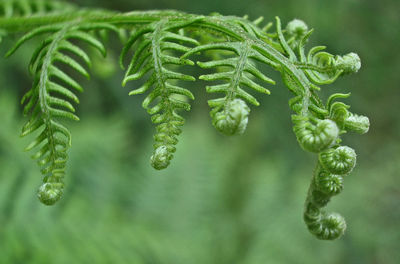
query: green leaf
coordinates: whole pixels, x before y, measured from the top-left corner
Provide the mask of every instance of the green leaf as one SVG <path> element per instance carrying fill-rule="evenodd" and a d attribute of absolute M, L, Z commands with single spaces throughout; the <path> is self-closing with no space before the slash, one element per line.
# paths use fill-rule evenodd
<path fill-rule="evenodd" d="M 170 163 L 176 148 L 174 147 L 178 142 L 177 136 L 182 132 L 179 127 L 183 125 L 183 119 L 177 112 L 183 110 L 190 111 L 190 105 L 185 99 L 194 99 L 193 94 L 187 89 L 176 84 L 176 81 L 194 81 L 195 77 L 168 68 L 168 65 L 174 65 L 180 67 L 187 65 L 195 65 L 191 60 L 178 58 L 177 54 L 191 50 L 185 45 L 197 45 L 198 41 L 178 33 L 181 26 L 188 25 L 180 23 L 166 20 L 161 20 L 140 28 L 133 32 L 126 43 L 120 55 L 120 64 L 123 69 L 123 62 L 131 48 L 135 50 L 127 69 L 122 84 L 124 86 L 129 82 L 133 80 L 145 79 L 145 83 L 142 86 L 131 91 L 128 95 L 135 95 L 149 92 L 142 104 L 149 114 L 152 115 L 151 119 L 153 123 L 158 124 L 156 128 L 154 151 L 150 159 L 152 166 L 158 170 L 166 168 Z"/>

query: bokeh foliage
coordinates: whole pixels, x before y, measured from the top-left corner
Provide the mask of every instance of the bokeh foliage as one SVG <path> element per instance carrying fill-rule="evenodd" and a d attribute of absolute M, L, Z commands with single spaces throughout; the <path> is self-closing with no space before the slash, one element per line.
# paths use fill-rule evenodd
<path fill-rule="evenodd" d="M 346 235 L 339 241 L 325 242 L 317 240 L 309 234 L 302 221 L 303 204 L 312 170 L 316 161 L 299 148 L 291 129 L 290 114 L 287 104 L 289 92 L 280 84 L 273 88 L 270 97 L 259 97 L 261 106 L 253 109 L 248 129 L 243 136 L 230 138 L 219 135 L 211 125 L 203 84 L 194 85 L 192 89 L 197 99 L 183 132 L 174 163 L 165 171 L 155 171 L 149 164 L 153 128 L 140 104 L 141 98 L 127 97 L 128 89 L 120 87 L 123 73 L 113 66 L 121 46 L 112 42 L 108 60 L 99 58 L 93 69 L 99 77 L 85 84 L 86 91 L 79 107 L 81 122 L 72 125 L 73 143 L 64 198 L 54 207 L 43 207 L 35 197 L 39 174 L 35 165 L 22 150 L 27 143 L 18 136 L 22 122 L 21 108 L 18 103 L 20 96 L 31 84 L 26 68 L 31 49 L 27 47 L 8 60 L 0 60 L 0 220 L 0 263 L 200 263 L 246 263 L 400 263 L 400 190 L 398 177 L 400 169 L 400 120 L 398 102 L 400 98 L 400 53 L 396 52 L 400 37 L 399 2 L 395 0 L 373 1 L 346 0 L 328 1 L 313 0 L 265 1 L 257 0 L 185 1 L 181 0 L 137 1 L 120 0 L 108 1 L 75 1 L 80 5 L 104 7 L 121 10 L 173 8 L 196 13 L 248 14 L 255 18 L 262 15 L 269 21 L 277 14 L 286 22 L 295 17 L 305 20 L 316 31 L 312 38 L 313 44 L 327 44 L 330 52 L 341 55 L 354 50 L 361 56 L 363 66 L 358 74 L 342 79 L 328 89 L 354 92 L 349 101 L 354 111 L 365 113 L 371 120 L 371 131 L 363 136 L 346 136 L 345 141 L 358 150 L 358 166 L 346 182 L 344 194 L 333 199 L 332 209 L 340 212 L 346 217 L 348 228 Z M 5 40 L 0 47 L 0 55 L 10 46 L 10 40 Z"/>

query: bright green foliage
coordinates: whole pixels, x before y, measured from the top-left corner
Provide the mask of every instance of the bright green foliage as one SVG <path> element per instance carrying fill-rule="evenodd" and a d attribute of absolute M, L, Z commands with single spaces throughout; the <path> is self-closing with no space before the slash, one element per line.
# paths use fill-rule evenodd
<path fill-rule="evenodd" d="M 49 0 L 38 0 L 34 1 L 30 0 L 2 0 L 0 3 L 0 16 L 4 17 L 23 16 L 35 15 L 43 13 L 47 13 L 53 11 L 61 10 L 65 11 L 70 10 L 71 12 L 74 8 L 74 6 L 68 3 L 64 2 Z"/>
<path fill-rule="evenodd" d="M 134 54 L 125 75 L 123 82 L 124 87 L 128 81 L 135 80 L 147 77 L 146 81 L 141 87 L 134 90 L 129 93 L 131 95 L 141 94 L 151 90 L 143 102 L 143 106 L 152 116 L 152 122 L 157 124 L 155 137 L 154 152 L 151 158 L 151 163 L 154 168 L 159 169 L 163 169 L 168 166 L 176 150 L 175 146 L 178 142 L 177 137 L 181 132 L 180 126 L 184 125 L 184 119 L 177 113 L 180 110 L 190 111 L 190 105 L 186 101 L 187 98 L 194 100 L 193 94 L 189 90 L 173 84 L 171 80 L 195 81 L 194 77 L 171 70 L 166 67 L 168 65 L 193 65 L 193 62 L 189 60 L 184 60 L 174 55 L 174 52 L 186 52 L 191 49 L 185 45 L 198 45 L 197 41 L 178 32 L 178 29 L 187 26 L 196 21 L 196 20 L 179 23 L 170 23 L 166 20 L 161 20 L 143 27 L 133 32 L 125 45 L 120 58 L 121 66 L 123 59 L 130 48 L 136 44 Z M 175 95 L 184 97 L 181 99 Z M 148 77 L 145 75 L 151 72 Z"/>
<path fill-rule="evenodd" d="M 293 128 L 297 138 L 301 146 L 306 150 L 312 152 L 319 152 L 325 149 L 334 143 L 337 138 L 339 134 L 339 130 L 335 122 L 331 120 L 327 119 L 321 120 L 315 120 L 302 116 L 293 115 L 293 118 L 294 128 Z"/>
<path fill-rule="evenodd" d="M 345 98 L 349 96 L 344 94 L 334 94 L 330 96 L 325 107 L 315 92 L 321 90 L 317 85 L 330 84 L 342 74 L 356 73 L 361 66 L 359 57 L 354 52 L 344 56 L 334 56 L 322 50 L 326 47 L 315 47 L 310 50 L 307 57 L 305 56 L 304 45 L 312 31 L 304 34 L 302 39 L 292 49 L 286 40 L 280 28 L 279 18 L 277 21 L 278 38 L 282 48 L 292 61 L 302 69 L 310 83 L 309 89 L 304 89 L 289 76 L 284 73 L 284 79 L 289 88 L 297 96 L 289 101 L 289 105 L 296 114 L 292 118 L 294 125 L 293 129 L 302 148 L 308 151 L 319 153 L 319 160 L 312 179 L 305 206 L 304 219 L 310 231 L 319 239 L 330 240 L 340 237 L 346 229 L 346 224 L 343 217 L 336 213 L 327 213 L 323 209 L 329 202 L 331 197 L 340 193 L 343 188 L 343 176 L 350 172 L 355 166 L 356 156 L 354 149 L 340 146 L 340 135 L 346 133 L 346 128 L 360 133 L 368 131 L 369 125 L 368 118 L 357 116 L 348 112 L 349 106 L 342 103 L 333 101 L 339 98 Z M 297 22 L 298 30 L 292 29 L 288 32 L 304 32 L 304 24 Z"/>
<path fill-rule="evenodd" d="M 335 174 L 339 174 L 343 175 L 351 172 L 354 167 L 356 163 L 356 155 L 355 151 L 351 148 L 346 146 L 341 146 L 335 149 L 328 149 L 324 151 L 319 154 L 319 160 L 321 164 L 325 169 L 331 173 Z"/>
<path fill-rule="evenodd" d="M 15 52 L 18 47 L 28 40 L 42 34 L 48 34 L 40 45 L 34 52 L 29 67 L 34 79 L 33 87 L 22 97 L 22 104 L 25 104 L 24 114 L 29 116 L 29 120 L 23 127 L 21 136 L 26 136 L 39 131 L 35 139 L 25 150 L 29 151 L 35 148 L 39 149 L 31 158 L 36 159 L 43 175 L 43 185 L 39 188 L 38 197 L 46 205 L 54 204 L 62 196 L 63 181 L 68 157 L 67 152 L 71 144 L 71 135 L 67 128 L 61 123 L 61 119 L 80 120 L 74 113 L 75 109 L 72 103 L 80 103 L 75 92 L 82 92 L 83 88 L 72 78 L 62 70 L 63 64 L 70 67 L 85 77 L 89 78 L 89 74 L 81 63 L 65 52 L 73 54 L 90 67 L 91 63 L 87 53 L 72 42 L 78 40 L 83 41 L 96 48 L 105 55 L 104 45 L 86 31 L 102 29 L 115 29 L 110 25 L 97 23 L 85 24 L 66 23 L 39 27 L 24 35 L 8 53 L 7 57 Z"/>
<path fill-rule="evenodd" d="M 154 150 L 150 160 L 153 167 L 159 170 L 168 167 L 173 157 L 184 120 L 179 111 L 191 109 L 187 99 L 194 99 L 192 92 L 183 86 L 182 81 L 196 81 L 195 77 L 184 73 L 184 68 L 196 65 L 190 58 L 197 54 L 208 56 L 208 60 L 196 63 L 199 67 L 217 72 L 201 75 L 198 79 L 214 83 L 205 87 L 208 93 L 222 93 L 223 97 L 209 100 L 212 122 L 218 131 L 226 135 L 243 134 L 247 126 L 250 110 L 248 103 L 257 106 L 260 102 L 246 90 L 269 94 L 269 90 L 263 85 L 276 83 L 260 71 L 257 65 L 262 64 L 280 72 L 284 83 L 295 96 L 289 100 L 289 106 L 295 113 L 292 117 L 293 129 L 301 147 L 305 150 L 319 154 L 319 160 L 310 187 L 305 206 L 304 219 L 311 233 L 321 239 L 336 239 L 344 233 L 346 226 L 344 218 L 335 213 L 327 213 L 323 210 L 332 196 L 337 195 L 343 188 L 343 177 L 355 167 L 356 155 L 352 148 L 340 146 L 342 134 L 349 130 L 362 134 L 369 130 L 369 118 L 348 112 L 349 106 L 336 100 L 350 96 L 338 93 L 330 96 L 325 104 L 318 94 L 321 85 L 330 84 L 342 75 L 358 72 L 361 65 L 359 56 L 353 52 L 343 56 L 333 55 L 324 51 L 324 46 L 312 47 L 306 56 L 305 45 L 312 32 L 302 20 L 292 20 L 283 31 L 280 20 L 276 17 L 276 32 L 270 32 L 272 23 L 261 26 L 262 18 L 252 21 L 247 18 L 217 15 L 206 16 L 188 14 L 176 11 L 157 11 L 116 13 L 105 10 L 73 10 L 67 8 L 52 12 L 50 7 L 40 8 L 39 16 L 26 16 L 45 2 L 32 0 L 28 1 L 1 1 L 0 36 L 18 33 L 26 33 L 6 55 L 11 55 L 18 47 L 33 37 L 42 36 L 42 42 L 33 53 L 29 67 L 34 79 L 33 86 L 21 100 L 25 104 L 24 113 L 30 117 L 21 135 L 36 134 L 36 138 L 26 149 L 39 148 L 33 157 L 38 160 L 44 179 L 37 195 L 44 204 L 53 204 L 61 197 L 67 158 L 67 152 L 71 142 L 71 135 L 67 128 L 61 123 L 62 119 L 78 120 L 72 103 L 79 103 L 76 93 L 84 90 L 70 74 L 67 67 L 84 76 L 90 77 L 83 63 L 90 67 L 90 58 L 81 46 L 81 41 L 105 54 L 106 50 L 99 38 L 110 30 L 120 34 L 124 46 L 120 58 L 120 65 L 124 69 L 125 60 L 129 62 L 122 85 L 133 85 L 133 81 L 142 82 L 141 86 L 132 90 L 129 95 L 146 94 L 142 105 L 151 116 L 151 120 L 156 126 Z M 25 10 L 26 4 L 37 7 L 29 11 L 10 12 L 10 5 L 17 10 Z"/>
<path fill-rule="evenodd" d="M 205 62 L 196 62 L 200 67 L 205 69 L 226 67 L 230 70 L 200 76 L 199 79 L 209 81 L 223 80 L 227 83 L 210 86 L 206 86 L 207 93 L 224 93 L 225 97 L 207 101 L 212 109 L 210 114 L 213 120 L 213 125 L 222 133 L 227 135 L 242 134 L 246 128 L 249 109 L 244 101 L 235 101 L 235 98 L 241 98 L 251 104 L 258 106 L 259 102 L 250 94 L 241 88 L 241 86 L 246 86 L 260 93 L 269 94 L 269 90 L 253 81 L 251 77 L 257 78 L 262 81 L 272 84 L 276 84 L 273 80 L 267 77 L 256 68 L 252 62 L 251 59 L 266 63 L 267 64 L 272 64 L 272 62 L 265 58 L 257 51 L 253 49 L 249 43 L 243 42 L 224 42 L 220 43 L 214 43 L 202 45 L 191 50 L 182 57 L 186 57 L 201 51 L 220 50 L 229 51 L 233 52 L 236 57 L 218 59 Z M 243 112 L 243 118 L 232 118 L 231 111 L 239 112 Z M 245 124 L 240 119 L 246 120 Z M 242 128 L 237 129 L 238 125 Z M 232 109 L 239 108 L 235 110 Z"/>
<path fill-rule="evenodd" d="M 246 129 L 248 121 L 248 117 L 250 109 L 243 100 L 239 99 L 235 99 L 232 101 L 228 102 L 223 111 L 215 113 L 213 117 L 213 124 L 215 128 L 223 134 L 228 135 L 243 134 Z"/>

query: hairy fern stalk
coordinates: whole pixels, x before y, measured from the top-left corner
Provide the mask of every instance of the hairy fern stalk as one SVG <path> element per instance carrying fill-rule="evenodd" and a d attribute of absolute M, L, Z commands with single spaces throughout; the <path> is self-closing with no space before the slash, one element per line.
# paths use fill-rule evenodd
<path fill-rule="evenodd" d="M 35 150 L 33 157 L 39 164 L 44 180 L 37 193 L 40 201 L 50 206 L 61 198 L 64 186 L 63 181 L 72 137 L 64 120 L 80 120 L 74 113 L 82 87 L 65 69 L 70 68 L 77 73 L 89 78 L 90 57 L 85 49 L 93 47 L 106 57 L 106 50 L 100 36 L 108 32 L 119 35 L 123 45 L 119 63 L 126 72 L 121 84 L 132 88 L 129 95 L 146 94 L 142 105 L 151 116 L 152 121 L 156 126 L 154 150 L 150 158 L 151 164 L 157 170 L 167 168 L 173 158 L 184 121 L 180 110 L 190 111 L 190 100 L 194 100 L 193 94 L 184 84 L 198 79 L 207 81 L 206 92 L 219 94 L 219 97 L 208 101 L 212 123 L 217 130 L 225 135 L 239 135 L 245 132 L 250 112 L 250 105 L 260 105 L 253 93 L 270 94 L 269 86 L 276 83 L 258 69 L 258 65 L 265 64 L 280 72 L 284 83 L 294 96 L 289 101 L 289 106 L 294 113 L 292 117 L 294 134 L 303 150 L 316 153 L 318 157 L 305 204 L 304 220 L 310 232 L 320 239 L 333 240 L 343 235 L 346 227 L 343 217 L 336 213 L 329 213 L 324 210 L 331 198 L 342 191 L 344 180 L 356 165 L 356 153 L 351 147 L 341 145 L 341 136 L 349 130 L 360 134 L 367 133 L 369 126 L 368 118 L 349 111 L 350 106 L 338 100 L 347 98 L 349 94 L 332 94 L 325 103 L 318 95 L 322 85 L 330 84 L 342 76 L 357 72 L 361 65 L 359 56 L 353 52 L 342 56 L 327 53 L 324 46 L 316 46 L 306 52 L 305 45 L 312 32 L 303 21 L 295 19 L 282 28 L 280 20 L 277 16 L 274 23 L 263 23 L 262 17 L 253 21 L 245 17 L 214 15 L 207 16 L 190 14 L 172 10 L 119 13 L 106 10 L 80 9 L 67 3 L 48 0 L 0 0 L 0 39 L 11 35 L 22 34 L 20 38 L 5 56 L 11 56 L 21 45 L 34 38 L 41 38 L 41 43 L 33 52 L 29 67 L 34 83 L 21 100 L 28 120 L 22 129 L 22 136 L 32 135 L 33 140 L 25 150 Z M 181 73 L 183 68 L 197 66 L 214 72 L 196 77 Z M 132 87 L 132 80 L 142 80 L 143 86 Z M 195 61 L 199 54 L 206 60 Z"/>

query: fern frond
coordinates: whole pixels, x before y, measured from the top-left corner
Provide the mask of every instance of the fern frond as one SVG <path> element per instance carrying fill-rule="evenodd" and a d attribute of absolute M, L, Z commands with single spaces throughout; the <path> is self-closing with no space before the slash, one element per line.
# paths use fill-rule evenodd
<path fill-rule="evenodd" d="M 68 157 L 67 152 L 71 144 L 71 135 L 67 128 L 62 124 L 62 119 L 79 120 L 72 103 L 80 103 L 76 93 L 84 90 L 76 80 L 59 67 L 67 66 L 89 79 L 89 74 L 81 62 L 90 67 L 90 59 L 86 52 L 72 42 L 84 41 L 105 55 L 105 49 L 102 43 L 87 31 L 100 29 L 110 29 L 109 25 L 94 24 L 96 25 L 87 24 L 83 25 L 74 22 L 70 23 L 39 27 L 24 35 L 7 54 L 7 57 L 18 49 L 18 47 L 30 39 L 39 35 L 47 34 L 41 45 L 33 52 L 29 67 L 34 79 L 32 88 L 21 98 L 24 105 L 24 114 L 29 116 L 29 120 L 23 127 L 21 136 L 26 136 L 32 134 L 37 134 L 35 140 L 27 146 L 26 151 L 37 149 L 36 153 L 32 156 L 41 168 L 43 176 L 43 185 L 39 188 L 38 197 L 44 204 L 49 205 L 53 204 L 61 197 L 63 188 L 63 181 Z M 71 53 L 83 62 L 78 61 L 69 55 Z"/>
<path fill-rule="evenodd" d="M 354 167 L 356 161 L 355 150 L 341 145 L 341 136 L 349 130 L 362 134 L 369 130 L 369 118 L 351 113 L 348 105 L 336 100 L 349 96 L 345 94 L 333 94 L 325 104 L 318 94 L 322 85 L 333 83 L 340 76 L 357 72 L 361 66 L 360 59 L 354 52 L 340 57 L 326 52 L 324 46 L 315 46 L 305 53 L 305 45 L 313 32 L 302 20 L 294 19 L 283 30 L 280 19 L 276 16 L 276 32 L 269 32 L 272 24 L 261 27 L 262 18 L 251 21 L 246 17 L 225 16 L 218 14 L 199 16 L 171 10 L 165 11 L 140 11 L 121 14 L 102 10 L 83 10 L 79 12 L 51 12 L 59 8 L 50 0 L 2 0 L 0 4 L 0 41 L 2 35 L 28 31 L 7 54 L 8 57 L 23 44 L 34 37 L 41 36 L 43 40 L 33 53 L 29 67 L 34 79 L 33 86 L 22 99 L 25 114 L 30 116 L 23 129 L 22 136 L 35 133 L 36 137 L 26 150 L 39 149 L 33 156 L 41 167 L 44 178 L 38 194 L 41 201 L 51 205 L 61 197 L 67 158 L 67 151 L 71 143 L 71 136 L 68 130 L 62 123 L 62 119 L 78 120 L 74 106 L 79 100 L 76 93 L 83 91 L 82 86 L 64 68 L 69 68 L 83 76 L 89 77 L 86 67 L 91 65 L 90 57 L 76 42 L 84 42 L 105 55 L 106 51 L 102 43 L 92 32 L 102 33 L 109 31 L 123 32 L 134 29 L 126 41 L 120 56 L 121 68 L 128 59 L 128 53 L 133 52 L 122 82 L 123 86 L 132 81 L 142 81 L 143 85 L 128 94 L 133 95 L 147 93 L 142 105 L 151 116 L 152 123 L 157 124 L 151 165 L 157 169 L 164 169 L 170 164 L 184 120 L 178 111 L 191 109 L 187 99 L 194 99 L 193 94 L 187 89 L 180 86 L 180 81 L 194 81 L 195 77 L 181 73 L 184 65 L 194 65 L 189 56 L 203 52 L 210 60 L 196 63 L 203 69 L 216 69 L 215 73 L 201 75 L 199 79 L 216 83 L 206 87 L 207 93 L 223 93 L 224 97 L 208 100 L 214 127 L 226 135 L 241 134 L 246 130 L 250 109 L 247 104 L 259 105 L 258 101 L 245 87 L 269 95 L 269 90 L 259 83 L 264 82 L 271 84 L 276 83 L 257 69 L 255 62 L 267 65 L 280 72 L 284 83 L 294 95 L 289 101 L 289 106 L 295 113 L 292 118 L 294 126 L 293 130 L 302 148 L 318 154 L 319 159 L 308 193 L 304 214 L 304 219 L 310 231 L 320 239 L 336 239 L 342 235 L 347 225 L 340 215 L 323 211 L 331 198 L 343 189 L 343 179 Z M 194 36 L 200 40 L 201 46 Z"/>
<path fill-rule="evenodd" d="M 310 49 L 306 57 L 305 52 L 305 45 L 314 30 L 308 30 L 307 26 L 302 20 L 295 19 L 288 23 L 286 30 L 287 40 L 282 31 L 280 20 L 277 16 L 276 20 L 277 22 L 277 31 L 279 42 L 282 48 L 288 56 L 290 60 L 294 62 L 299 68 L 303 70 L 310 82 L 315 85 L 319 85 L 332 84 L 341 74 L 356 73 L 361 67 L 360 59 L 356 53 L 350 53 L 343 56 L 333 55 L 325 51 L 326 47 L 324 46 L 316 46 Z"/>
<path fill-rule="evenodd" d="M 47 13 L 53 11 L 72 11 L 74 8 L 74 6 L 68 3 L 54 0 L 0 0 L 0 17 L 29 16 L 35 14 L 42 14 Z"/>
<path fill-rule="evenodd" d="M 349 111 L 350 106 L 343 103 L 344 102 L 338 102 L 334 100 L 341 98 L 346 98 L 350 96 L 350 94 L 345 94 L 335 93 L 330 96 L 327 101 L 327 108 L 329 111 L 329 117 L 336 122 L 343 131 L 348 130 L 353 131 L 359 134 L 364 134 L 368 132 L 370 124 L 368 117 L 356 114 Z"/>
<path fill-rule="evenodd" d="M 255 67 L 254 61 L 259 61 L 270 64 L 271 62 L 252 48 L 250 44 L 245 42 L 224 42 L 218 43 L 205 44 L 194 48 L 185 54 L 182 58 L 186 58 L 193 54 L 200 52 L 220 50 L 233 52 L 235 57 L 224 58 L 203 62 L 196 62 L 200 67 L 206 69 L 216 68 L 221 71 L 211 74 L 201 75 L 198 79 L 209 81 L 223 81 L 227 83 L 206 86 L 207 93 L 223 93 L 226 95 L 222 98 L 208 100 L 209 104 L 212 109 L 210 113 L 213 120 L 213 125 L 222 133 L 227 135 L 240 134 L 244 132 L 246 125 L 240 124 L 244 119 L 247 125 L 247 116 L 249 111 L 245 101 L 256 106 L 260 105 L 256 98 L 242 88 L 247 87 L 257 92 L 266 94 L 270 94 L 270 91 L 257 83 L 252 79 L 256 79 L 271 84 L 275 84 L 275 81 L 265 75 Z M 240 118 L 232 118 L 231 111 L 248 112 Z M 221 67 L 229 68 L 225 72 Z M 235 101 L 238 98 L 245 100 Z M 238 130 L 239 126 L 243 128 Z"/>
<path fill-rule="evenodd" d="M 305 23 L 299 20 L 293 20 L 286 26 L 286 32 L 282 31 L 279 18 L 276 18 L 277 22 L 276 29 L 279 43 L 285 55 L 304 75 L 309 86 L 302 85 L 293 78 L 292 72 L 286 70 L 282 71 L 282 76 L 285 83 L 296 96 L 289 101 L 290 108 L 297 113 L 292 118 L 294 124 L 293 129 L 300 145 L 305 150 L 318 153 L 319 159 L 308 192 L 304 214 L 304 219 L 310 232 L 320 239 L 329 240 L 335 239 L 343 235 L 346 225 L 344 218 L 336 213 L 326 213 L 324 209 L 330 201 L 331 197 L 340 193 L 343 188 L 343 176 L 351 172 L 356 162 L 356 152 L 348 146 L 340 146 L 341 140 L 340 136 L 350 130 L 360 133 L 365 133 L 369 127 L 369 122 L 368 118 L 353 114 L 348 111 L 350 106 L 335 100 L 341 98 L 347 98 L 350 94 L 332 94 L 324 105 L 317 94 L 320 89 L 319 85 L 331 84 L 340 76 L 357 72 L 361 66 L 358 54 L 352 53 L 342 56 L 335 56 L 325 51 L 325 46 L 318 46 L 311 48 L 306 57 L 305 45 L 312 32 Z"/>
<path fill-rule="evenodd" d="M 340 175 L 333 174 L 322 167 L 320 163 L 318 163 L 313 175 L 307 197 L 304 213 L 304 220 L 310 232 L 315 235 L 318 239 L 327 240 L 333 240 L 342 236 L 346 229 L 346 223 L 344 219 L 340 214 L 334 213 L 328 213 L 321 209 L 328 204 L 332 196 L 338 195 L 343 189 L 343 177 Z"/>
<path fill-rule="evenodd" d="M 184 123 L 184 119 L 179 115 L 178 111 L 183 110 L 190 111 L 190 105 L 186 99 L 194 99 L 193 94 L 187 89 L 173 83 L 173 81 L 194 81 L 195 77 L 180 73 L 167 67 L 171 65 L 180 66 L 195 64 L 191 61 L 186 59 L 181 59 L 175 54 L 186 52 L 190 49 L 187 45 L 198 45 L 198 41 L 180 34 L 177 30 L 195 21 L 190 21 L 183 23 L 169 22 L 166 20 L 162 20 L 143 27 L 135 31 L 128 40 L 122 51 L 120 58 L 120 62 L 123 67 L 123 60 L 131 47 L 135 44 L 135 51 L 124 77 L 123 82 L 124 87 L 128 81 L 134 80 L 145 79 L 144 84 L 140 87 L 131 91 L 129 95 L 135 95 L 149 92 L 142 104 L 149 114 L 152 115 L 151 119 L 153 123 L 157 124 L 156 131 L 154 138 L 155 142 L 153 155 L 151 157 L 151 163 L 154 168 L 159 169 L 167 168 L 176 150 L 175 146 L 178 141 L 177 137 L 181 132 L 180 128 Z"/>

